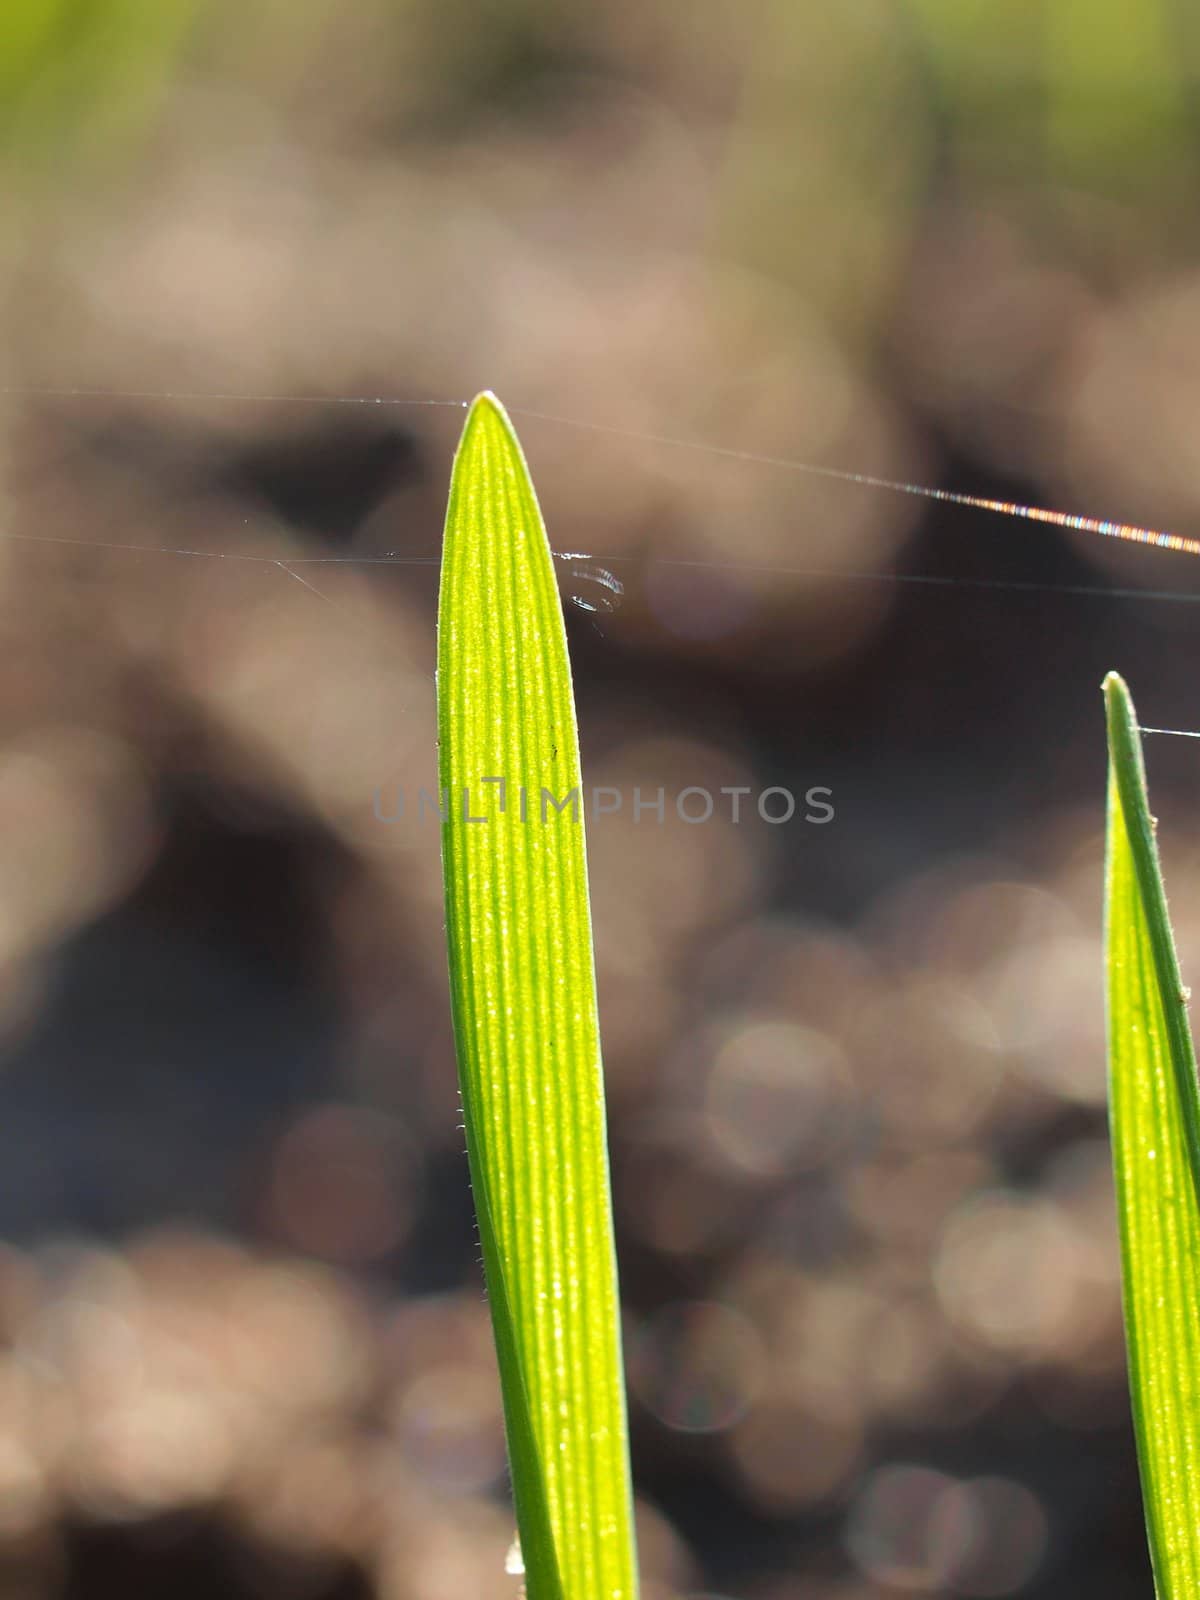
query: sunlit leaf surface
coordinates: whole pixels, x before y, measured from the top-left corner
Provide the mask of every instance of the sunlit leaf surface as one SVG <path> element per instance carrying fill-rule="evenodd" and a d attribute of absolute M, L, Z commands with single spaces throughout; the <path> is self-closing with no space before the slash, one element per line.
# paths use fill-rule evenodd
<path fill-rule="evenodd" d="M 1112 674 L 1105 682 L 1110 755 L 1107 885 L 1107 977 L 1110 1071 L 1110 1116 L 1120 1224 L 1130 1385 L 1149 1541 L 1159 1600 L 1193 1600 L 1200 1592 L 1200 1224 L 1196 1180 L 1200 1165 L 1200 1104 L 1192 1042 L 1148 808 L 1136 717 L 1123 681 Z"/>
<path fill-rule="evenodd" d="M 486 393 L 470 409 L 456 458 L 448 507 L 439 610 L 438 697 L 444 869 L 453 1012 L 470 1164 L 501 1371 L 517 1515 L 530 1600 L 629 1600 L 636 1588 L 604 1108 L 575 715 L 562 611 L 550 549 L 520 446 L 501 405 Z"/>

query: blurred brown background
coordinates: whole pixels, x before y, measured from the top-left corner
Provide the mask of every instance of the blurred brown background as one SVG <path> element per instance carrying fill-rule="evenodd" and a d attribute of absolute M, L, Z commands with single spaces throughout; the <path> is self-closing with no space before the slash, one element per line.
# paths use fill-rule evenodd
<path fill-rule="evenodd" d="M 878 492 L 750 458 L 804 461 L 1199 532 L 1200 282 L 1197 260 L 1200 22 L 1181 0 L 851 0 L 850 4 L 405 0 L 5 0 L 0 47 L 0 1596 L 434 1600 L 515 1593 L 499 1408 L 458 1120 L 444 978 L 437 831 L 378 815 L 433 778 L 434 565 L 378 559 L 436 556 L 458 406 L 486 385 L 517 414 L 555 546 L 590 552 L 626 584 L 612 615 L 570 614 L 587 781 L 598 785 L 831 788 L 832 824 L 604 819 L 590 837 L 646 1600 L 897 1600 L 897 1596 L 1150 1597 L 1127 1409 L 1105 1121 L 1100 938 L 1103 671 L 1125 671 L 1147 723 L 1196 728 L 1194 575 L 1187 559 Z M 1158 739 L 1150 753 L 1186 967 L 1200 952 L 1196 746 Z"/>

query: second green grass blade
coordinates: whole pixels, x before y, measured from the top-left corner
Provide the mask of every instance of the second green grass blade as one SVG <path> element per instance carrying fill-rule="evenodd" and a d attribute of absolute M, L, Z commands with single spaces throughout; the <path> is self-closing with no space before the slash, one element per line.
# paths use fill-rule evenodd
<path fill-rule="evenodd" d="M 1106 904 L 1106 947 L 1111 1129 L 1120 1229 L 1130 1388 L 1151 1557 L 1159 1600 L 1195 1600 L 1200 1593 L 1200 1213 L 1197 1180 L 1200 1169 L 1200 1099 L 1192 1041 L 1147 801 L 1138 727 L 1128 690 L 1112 673 L 1105 682 L 1110 761 Z"/>
<path fill-rule="evenodd" d="M 439 780 L 446 802 L 443 849 L 452 1004 L 470 1164 L 499 1359 L 516 1506 L 530 1600 L 635 1600 L 636 1582 L 603 1096 L 575 715 L 562 612 L 551 553 L 520 446 L 500 403 L 485 393 L 470 409 L 455 462 L 447 517 L 439 608 L 438 663 Z"/>

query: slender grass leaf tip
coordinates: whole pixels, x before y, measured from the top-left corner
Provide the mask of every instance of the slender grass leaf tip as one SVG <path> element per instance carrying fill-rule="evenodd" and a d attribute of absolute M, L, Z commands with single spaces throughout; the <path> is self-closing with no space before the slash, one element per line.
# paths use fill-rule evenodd
<path fill-rule="evenodd" d="M 437 693 L 443 865 L 452 1011 L 469 1160 L 498 1356 L 518 1528 L 529 1600 L 633 1600 L 637 1586 L 604 1104 L 576 720 L 563 614 L 551 551 L 521 446 L 501 403 L 485 392 L 471 405 L 454 462 L 447 513 L 439 600 Z"/>
<path fill-rule="evenodd" d="M 1200 1098 L 1192 1040 L 1149 807 L 1137 720 L 1127 687 L 1115 673 L 1104 682 L 1110 755 L 1106 889 L 1106 976 L 1109 1046 L 1109 1108 L 1120 1237 L 1129 1383 L 1149 1547 L 1158 1600 L 1195 1600 L 1200 1593 L 1200 1207 L 1197 1202 L 1200 1167 Z"/>

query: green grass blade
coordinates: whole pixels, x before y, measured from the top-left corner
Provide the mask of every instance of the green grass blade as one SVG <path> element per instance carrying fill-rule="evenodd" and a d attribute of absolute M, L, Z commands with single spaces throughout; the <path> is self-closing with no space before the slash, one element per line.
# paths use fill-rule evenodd
<path fill-rule="evenodd" d="M 515 1501 L 530 1600 L 634 1600 L 636 1583 L 625 1408 L 576 724 L 563 617 L 550 548 L 519 442 L 501 405 L 486 393 L 471 406 L 454 465 L 446 525 L 438 624 L 439 782 L 444 795 L 443 854 L 452 1004 L 469 1157 L 501 1374 Z"/>
<path fill-rule="evenodd" d="M 1195 1600 L 1200 1591 L 1200 1098 L 1191 1036 L 1149 810 L 1137 721 L 1123 680 L 1111 673 L 1105 683 L 1110 760 L 1106 904 L 1106 948 L 1111 1130 L 1120 1228 L 1130 1387 L 1150 1551 L 1159 1600 Z"/>

